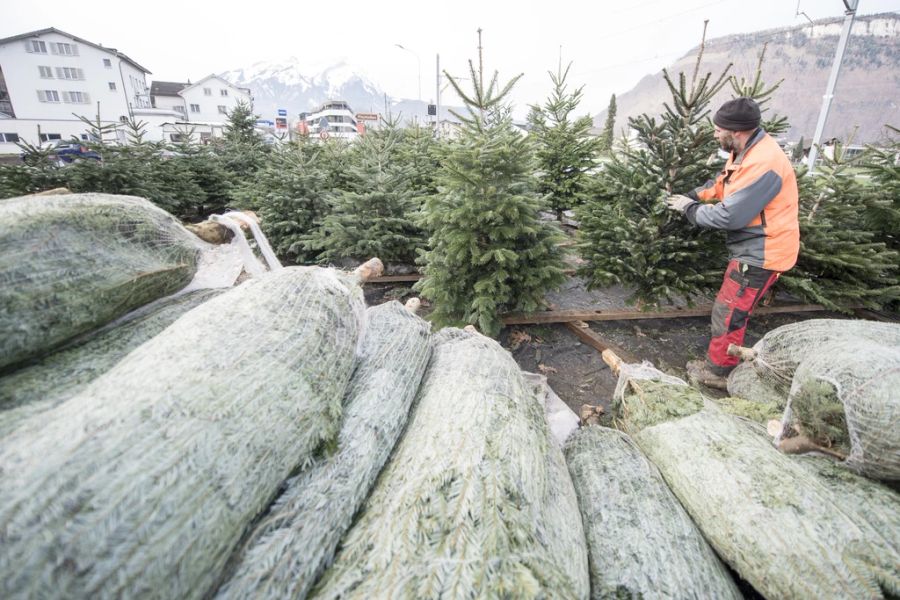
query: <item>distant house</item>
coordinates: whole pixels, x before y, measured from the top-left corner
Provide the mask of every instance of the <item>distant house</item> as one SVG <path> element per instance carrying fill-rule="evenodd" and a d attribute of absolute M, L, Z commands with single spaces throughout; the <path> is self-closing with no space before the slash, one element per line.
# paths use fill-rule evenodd
<path fill-rule="evenodd" d="M 118 50 L 99 45 L 52 27 L 0 39 L 0 154 L 21 152 L 15 143 L 21 141 L 33 144 L 55 140 L 88 139 L 89 129 L 76 115 L 83 116 L 103 124 L 117 124 L 133 116 L 135 111 L 150 107 L 150 96 L 146 81 L 148 70 Z"/>
<path fill-rule="evenodd" d="M 161 113 L 172 114 L 177 118 L 162 117 L 156 124 L 161 139 L 171 142 L 177 142 L 183 140 L 187 134 L 192 132 L 197 141 L 205 141 L 222 135 L 228 120 L 228 114 L 241 102 L 252 103 L 252 96 L 249 89 L 236 86 L 216 75 L 211 74 L 195 83 L 156 81 L 152 82 L 150 95 L 153 108 Z"/>

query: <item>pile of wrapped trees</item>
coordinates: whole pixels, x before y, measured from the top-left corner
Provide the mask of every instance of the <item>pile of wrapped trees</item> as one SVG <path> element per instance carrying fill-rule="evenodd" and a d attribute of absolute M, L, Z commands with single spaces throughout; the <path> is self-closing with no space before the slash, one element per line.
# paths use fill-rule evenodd
<path fill-rule="evenodd" d="M 263 269 L 232 289 L 183 292 L 206 259 L 206 244 L 168 215 L 140 199 L 101 194 L 0 200 L 0 561 L 0 593 L 5 598 L 608 598 L 612 597 L 741 598 L 734 572 L 769 598 L 880 597 L 900 594 L 900 499 L 894 491 L 858 472 L 888 480 L 896 462 L 894 384 L 895 330 L 867 330 L 848 343 L 831 324 L 768 336 L 755 353 L 754 374 L 765 365 L 773 375 L 755 383 L 783 396 L 784 430 L 806 434 L 815 430 L 803 409 L 823 389 L 828 402 L 841 402 L 849 444 L 845 462 L 779 453 L 761 428 L 729 414 L 683 383 L 646 365 L 615 365 L 622 370 L 613 429 L 586 425 L 562 443 L 548 425 L 547 392 L 529 381 L 503 347 L 476 332 L 449 328 L 433 334 L 430 325 L 396 301 L 366 309 L 361 288 L 373 262 L 351 273 L 315 267 Z M 855 370 L 822 366 L 812 358 L 841 355 L 841 365 L 856 365 L 875 343 L 887 348 Z M 809 352 L 811 342 L 828 352 Z"/>
<path fill-rule="evenodd" d="M 587 552 L 573 488 L 560 450 L 553 440 L 539 399 L 505 351 L 480 334 L 449 330 L 433 337 L 429 324 L 395 302 L 366 309 L 360 285 L 364 272 L 350 274 L 314 267 L 283 267 L 226 290 L 208 290 L 172 296 L 192 279 L 203 243 L 169 216 L 140 199 L 101 195 L 68 195 L 49 198 L 27 197 L 0 202 L 2 306 L 3 369 L 0 373 L 0 588 L 5 598 L 204 597 L 305 597 L 311 594 L 377 597 L 394 590 L 405 595 L 560 597 L 582 598 L 588 594 Z"/>
<path fill-rule="evenodd" d="M 671 595 L 675 597 L 729 597 L 726 587 L 714 591 L 717 560 L 704 550 L 706 542 L 740 576 L 766 598 L 895 597 L 900 591 L 900 496 L 890 488 L 841 468 L 829 458 L 786 455 L 774 447 L 762 427 L 728 414 L 696 390 L 646 364 L 625 366 L 610 356 L 610 361 L 621 373 L 615 415 L 620 432 L 587 426 L 569 439 L 567 454 L 586 526 L 591 557 L 591 578 L 594 597 Z M 619 544 L 608 540 L 611 529 L 623 538 Z M 678 500 L 674 509 L 667 493 L 669 489 Z M 682 505 L 691 519 L 683 517 Z"/>
<path fill-rule="evenodd" d="M 855 472 L 884 481 L 900 481 L 900 393 L 900 324 L 867 321 L 822 319 L 793 323 L 770 331 L 751 349 L 736 349 L 746 360 L 729 377 L 729 393 L 756 403 L 765 403 L 782 414 L 780 426 L 774 427 L 775 442 L 786 452 L 815 450 L 827 452 L 841 459 L 843 466 Z"/>

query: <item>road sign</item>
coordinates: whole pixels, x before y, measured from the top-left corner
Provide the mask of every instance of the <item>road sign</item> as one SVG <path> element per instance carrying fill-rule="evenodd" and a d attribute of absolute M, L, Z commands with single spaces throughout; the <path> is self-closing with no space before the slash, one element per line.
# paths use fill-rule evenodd
<path fill-rule="evenodd" d="M 358 121 L 378 121 L 379 117 L 378 113 L 357 113 L 356 117 Z"/>
<path fill-rule="evenodd" d="M 277 117 L 275 123 L 275 128 L 281 130 L 285 130 L 288 128 L 287 119 L 286 117 Z"/>
<path fill-rule="evenodd" d="M 287 115 L 287 110 L 285 109 L 277 109 L 277 115 L 282 117 L 286 117 Z"/>

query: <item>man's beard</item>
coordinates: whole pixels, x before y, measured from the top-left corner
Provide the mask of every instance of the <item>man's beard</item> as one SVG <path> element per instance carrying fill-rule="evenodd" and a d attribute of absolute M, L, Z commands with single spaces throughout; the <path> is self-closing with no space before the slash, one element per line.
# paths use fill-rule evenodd
<path fill-rule="evenodd" d="M 737 153 L 736 142 L 733 136 L 729 135 L 728 137 L 723 137 L 719 139 L 720 147 L 725 151 L 731 153 Z"/>

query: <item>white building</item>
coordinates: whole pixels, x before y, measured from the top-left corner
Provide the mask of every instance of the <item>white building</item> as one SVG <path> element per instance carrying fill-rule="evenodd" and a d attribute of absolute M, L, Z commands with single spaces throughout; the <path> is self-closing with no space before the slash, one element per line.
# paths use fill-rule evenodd
<path fill-rule="evenodd" d="M 355 115 L 347 102 L 340 100 L 328 100 L 318 110 L 312 113 L 301 113 L 297 128 L 299 133 L 317 137 L 322 139 L 333 138 L 352 140 L 358 137 L 360 129 Z"/>
<path fill-rule="evenodd" d="M 149 137 L 172 142 L 180 141 L 187 132 L 193 131 L 196 140 L 201 141 L 222 136 L 228 119 L 228 114 L 241 102 L 252 104 L 252 97 L 249 89 L 235 86 L 217 75 L 212 74 L 194 83 L 156 81 L 152 82 L 150 94 L 154 113 L 148 113 L 143 117 L 157 127 L 147 127 L 151 131 L 156 132 Z"/>
<path fill-rule="evenodd" d="M 49 28 L 0 39 L 0 154 L 21 152 L 14 142 L 22 141 L 34 144 L 56 139 L 88 139 L 89 128 L 74 115 L 80 115 L 103 124 L 120 123 L 141 110 L 150 108 L 150 97 L 145 78 L 149 71 L 116 49 L 104 47 L 53 28 Z M 124 138 L 124 132 L 119 131 L 120 140 Z"/>

